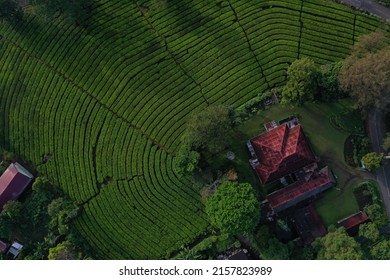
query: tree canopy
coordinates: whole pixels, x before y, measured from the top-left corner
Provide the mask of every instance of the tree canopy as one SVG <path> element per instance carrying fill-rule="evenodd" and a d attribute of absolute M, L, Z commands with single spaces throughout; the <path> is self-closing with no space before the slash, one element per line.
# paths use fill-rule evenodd
<path fill-rule="evenodd" d="M 373 171 L 380 168 L 383 163 L 384 155 L 383 153 L 382 153 L 378 155 L 374 152 L 372 152 L 367 154 L 362 157 L 362 162 L 364 163 L 365 167 L 368 171 Z"/>
<path fill-rule="evenodd" d="M 390 260 L 390 240 L 385 240 L 380 242 L 371 248 L 371 258 L 377 260 Z"/>
<path fill-rule="evenodd" d="M 317 82 L 318 70 L 313 60 L 305 57 L 301 59 L 295 60 L 289 67 L 287 71 L 287 82 L 283 89 L 282 94 L 282 98 L 281 103 L 284 104 L 302 105 L 305 101 L 309 101 L 313 100 L 315 95 L 317 91 Z"/>
<path fill-rule="evenodd" d="M 192 149 L 206 151 L 212 153 L 221 151 L 229 145 L 230 141 L 229 141 L 232 128 L 232 121 L 230 117 L 230 110 L 226 106 L 220 105 L 215 106 L 209 106 L 204 110 L 192 116 L 189 120 L 183 138 L 183 143 Z"/>
<path fill-rule="evenodd" d="M 175 169 L 179 175 L 187 175 L 191 174 L 196 170 L 198 162 L 200 158 L 200 157 L 199 153 L 195 151 L 191 151 L 189 147 L 185 145 L 181 146 L 179 150 L 174 159 Z"/>
<path fill-rule="evenodd" d="M 259 204 L 251 185 L 247 183 L 240 184 L 235 182 L 225 181 L 219 186 L 217 190 L 209 199 L 206 204 L 206 212 L 210 220 L 210 223 L 219 229 L 223 232 L 232 234 L 252 232 L 258 223 L 260 218 L 260 213 Z"/>
<path fill-rule="evenodd" d="M 375 223 L 373 223 L 369 222 L 371 223 L 366 223 L 359 226 L 359 236 L 364 238 L 369 241 L 374 242 L 378 241 L 379 237 L 380 237 L 380 233 Z"/>
<path fill-rule="evenodd" d="M 359 244 L 354 238 L 348 236 L 344 228 L 341 227 L 333 231 L 331 231 L 323 237 L 316 239 L 313 245 L 317 248 L 318 252 L 317 258 L 323 260 L 357 260 L 362 259 L 363 254 Z"/>
<path fill-rule="evenodd" d="M 381 108 L 387 105 L 390 100 L 389 94 L 390 92 L 390 82 L 388 78 L 390 74 L 390 50 L 387 46 L 386 39 L 382 32 L 375 32 L 370 34 L 362 36 L 359 41 L 355 46 L 353 52 L 344 62 L 339 75 L 339 82 L 342 90 L 349 93 L 354 100 L 357 107 L 363 109 L 367 109 L 373 106 Z"/>

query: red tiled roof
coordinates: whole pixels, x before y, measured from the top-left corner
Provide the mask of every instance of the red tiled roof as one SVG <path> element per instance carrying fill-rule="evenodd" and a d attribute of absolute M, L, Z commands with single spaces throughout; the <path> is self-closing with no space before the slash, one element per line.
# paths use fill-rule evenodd
<path fill-rule="evenodd" d="M 365 222 L 369 219 L 367 215 L 364 211 L 360 211 L 350 216 L 339 221 L 338 220 L 338 225 L 342 226 L 347 230 L 348 230 Z"/>
<path fill-rule="evenodd" d="M 327 172 L 327 168 L 325 168 L 316 177 L 307 182 L 297 182 L 292 185 L 283 188 L 272 193 L 267 196 L 267 199 L 271 207 L 274 209 L 279 207 L 280 208 L 285 204 L 293 200 L 297 203 L 317 193 L 316 190 L 322 190 L 322 187 L 329 185 L 329 187 L 332 186 L 333 181 L 332 177 L 328 176 Z"/>
<path fill-rule="evenodd" d="M 298 125 L 290 129 L 287 124 L 284 124 L 250 140 L 258 159 L 259 164 L 256 168 L 257 173 L 262 183 L 265 184 L 278 179 L 295 171 L 315 161 L 315 157 L 312 151 L 300 125 Z"/>
<path fill-rule="evenodd" d="M 10 200 L 13 200 L 19 197 L 19 196 L 33 179 L 33 175 L 30 173 L 18 163 L 10 165 L 0 178 L 0 210 L 4 204 Z"/>
<path fill-rule="evenodd" d="M 7 244 L 0 240 L 0 252 L 5 251 L 7 248 Z"/>

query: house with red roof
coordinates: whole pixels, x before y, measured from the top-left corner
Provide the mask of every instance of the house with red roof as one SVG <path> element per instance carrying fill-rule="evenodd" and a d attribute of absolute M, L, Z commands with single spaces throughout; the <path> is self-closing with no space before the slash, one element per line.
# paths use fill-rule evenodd
<path fill-rule="evenodd" d="M 11 163 L 4 173 L 0 176 L 0 210 L 4 205 L 4 204 L 10 200 L 14 200 L 18 198 L 34 178 L 32 174 L 17 162 L 15 163 Z"/>
<path fill-rule="evenodd" d="M 280 212 L 288 208 L 315 196 L 320 193 L 334 186 L 336 181 L 331 171 L 328 167 L 318 168 L 317 160 L 301 127 L 296 118 L 292 118 L 280 125 L 275 125 L 275 121 L 265 125 L 266 132 L 248 141 L 247 145 L 252 156 L 250 163 L 262 184 L 265 185 L 278 180 L 284 185 L 284 187 L 268 195 L 267 200 L 271 209 L 276 213 Z"/>

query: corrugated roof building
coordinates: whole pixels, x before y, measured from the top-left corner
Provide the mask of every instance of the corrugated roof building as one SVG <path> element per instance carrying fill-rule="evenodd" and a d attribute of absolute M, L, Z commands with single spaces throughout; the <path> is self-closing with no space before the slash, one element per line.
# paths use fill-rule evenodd
<path fill-rule="evenodd" d="M 10 200 L 14 200 L 18 198 L 30 183 L 34 177 L 31 173 L 18 163 L 12 163 L 0 177 L 0 210 L 4 205 L 4 204 Z"/>

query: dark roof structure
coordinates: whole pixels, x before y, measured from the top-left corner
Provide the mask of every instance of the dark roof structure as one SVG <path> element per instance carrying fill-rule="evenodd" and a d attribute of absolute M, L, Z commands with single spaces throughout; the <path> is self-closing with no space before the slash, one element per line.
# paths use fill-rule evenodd
<path fill-rule="evenodd" d="M 6 243 L 0 240 L 0 252 L 2 252 L 6 250 L 8 246 Z"/>
<path fill-rule="evenodd" d="M 235 253 L 228 257 L 228 260 L 248 260 L 248 257 L 244 250 L 239 250 L 235 252 Z"/>
<path fill-rule="evenodd" d="M 307 140 L 300 125 L 299 124 L 292 127 L 286 123 L 250 140 L 250 142 L 258 161 L 254 167 L 262 184 L 266 184 L 276 180 L 314 162 L 316 160 Z"/>
<path fill-rule="evenodd" d="M 10 200 L 17 199 L 33 179 L 33 175 L 22 166 L 18 163 L 12 163 L 5 171 L 0 178 L 0 210 L 4 205 L 4 204 Z"/>
<path fill-rule="evenodd" d="M 364 211 L 360 211 L 339 221 L 336 223 L 340 226 L 343 226 L 349 234 L 353 234 L 357 233 L 359 225 L 364 223 L 368 221 L 369 219 L 367 215 Z"/>
<path fill-rule="evenodd" d="M 324 236 L 327 232 L 326 229 L 313 205 L 309 205 L 309 206 L 299 209 L 295 212 L 292 221 L 304 244 L 304 245 L 308 245 L 312 243 L 316 238 Z"/>
<path fill-rule="evenodd" d="M 279 212 L 307 199 L 328 189 L 335 185 L 335 179 L 331 171 L 327 166 L 315 174 L 313 174 L 309 181 L 298 181 L 295 183 L 267 195 L 267 199 L 271 208 L 276 212 Z"/>

